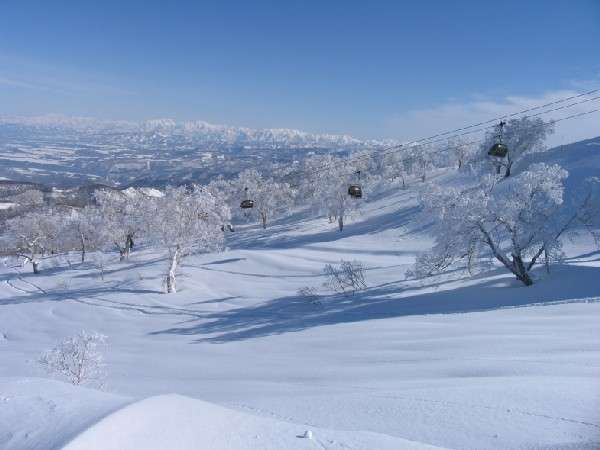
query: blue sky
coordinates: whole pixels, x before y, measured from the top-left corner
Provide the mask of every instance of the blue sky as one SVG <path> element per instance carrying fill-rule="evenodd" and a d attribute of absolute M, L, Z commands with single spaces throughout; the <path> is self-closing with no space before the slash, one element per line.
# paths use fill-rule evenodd
<path fill-rule="evenodd" d="M 430 130 L 446 129 L 455 123 L 525 105 L 600 84 L 600 0 L 550 1 L 391 1 L 387 2 L 319 1 L 242 1 L 238 2 L 164 1 L 54 1 L 0 0 L 0 114 L 17 115 L 59 114 L 135 120 L 168 117 L 254 127 L 290 127 L 315 132 L 349 133 L 358 137 L 407 137 Z"/>

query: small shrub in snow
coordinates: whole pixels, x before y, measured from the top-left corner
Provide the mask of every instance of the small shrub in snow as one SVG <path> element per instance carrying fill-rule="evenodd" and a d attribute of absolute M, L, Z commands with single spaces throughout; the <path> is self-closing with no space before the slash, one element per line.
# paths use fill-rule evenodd
<path fill-rule="evenodd" d="M 327 264 L 322 271 L 326 278 L 325 284 L 323 285 L 336 292 L 345 294 L 350 293 L 354 294 L 357 291 L 366 289 L 366 283 L 364 277 L 364 268 L 362 263 L 358 261 L 349 261 L 341 260 L 339 265 L 335 265 Z"/>
<path fill-rule="evenodd" d="M 57 346 L 43 353 L 38 361 L 44 368 L 48 374 L 62 378 L 75 385 L 86 385 L 99 388 L 103 387 L 106 374 L 104 359 L 98 347 L 104 345 L 106 341 L 106 336 L 95 332 L 89 332 L 82 330 L 81 332 L 60 342 Z"/>
<path fill-rule="evenodd" d="M 441 255 L 430 253 L 422 253 L 416 257 L 415 263 L 412 269 L 408 269 L 406 272 L 407 277 L 419 279 L 428 277 L 442 272 L 450 266 L 454 262 L 454 258 L 446 254 Z"/>

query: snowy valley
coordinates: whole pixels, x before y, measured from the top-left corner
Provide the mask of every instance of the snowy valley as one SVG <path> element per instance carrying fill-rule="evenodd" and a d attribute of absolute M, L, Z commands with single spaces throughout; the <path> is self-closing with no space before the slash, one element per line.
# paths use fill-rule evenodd
<path fill-rule="evenodd" d="M 291 129 L 254 129 L 211 124 L 201 121 L 177 122 L 170 119 L 150 120 L 142 122 L 104 121 L 88 118 L 76 118 L 50 115 L 35 117 L 0 117 L 0 179 L 35 182 L 70 187 L 92 182 L 110 185 L 154 185 L 185 181 L 208 182 L 214 176 L 235 174 L 245 167 L 263 164 L 290 164 L 310 154 L 335 153 L 345 154 L 349 151 L 368 146 L 379 149 L 394 142 L 386 141 L 365 141 L 344 135 L 313 134 Z"/>

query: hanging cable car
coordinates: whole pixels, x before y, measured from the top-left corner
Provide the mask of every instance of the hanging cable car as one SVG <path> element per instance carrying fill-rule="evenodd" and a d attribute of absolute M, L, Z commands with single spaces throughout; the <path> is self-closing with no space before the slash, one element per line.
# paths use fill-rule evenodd
<path fill-rule="evenodd" d="M 362 198 L 362 189 L 360 183 L 360 170 L 356 172 L 356 173 L 358 177 L 358 184 L 353 184 L 349 185 L 348 189 L 348 193 L 351 197 L 356 198 Z"/>
<path fill-rule="evenodd" d="M 245 199 L 241 202 L 240 207 L 243 209 L 248 209 L 253 208 L 254 204 L 254 201 L 250 199 L 248 199 L 248 189 L 247 187 L 244 189 L 245 193 Z"/>
<path fill-rule="evenodd" d="M 502 120 L 499 125 L 499 129 L 498 142 L 492 145 L 488 152 L 488 155 L 496 157 L 503 158 L 507 156 L 508 152 L 508 147 L 504 144 L 502 142 L 503 129 L 506 123 Z"/>

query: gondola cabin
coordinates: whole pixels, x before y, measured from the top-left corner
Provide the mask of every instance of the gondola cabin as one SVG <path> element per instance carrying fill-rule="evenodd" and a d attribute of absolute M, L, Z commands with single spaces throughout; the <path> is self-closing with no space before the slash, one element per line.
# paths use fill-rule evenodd
<path fill-rule="evenodd" d="M 248 209 L 253 208 L 254 204 L 254 201 L 249 199 L 246 199 L 241 202 L 240 207 L 243 209 Z"/>
<path fill-rule="evenodd" d="M 501 143 L 496 143 L 488 150 L 488 155 L 502 158 L 506 157 L 507 153 L 508 153 L 508 149 L 506 145 Z"/>
<path fill-rule="evenodd" d="M 348 193 L 351 197 L 356 198 L 362 198 L 362 190 L 360 185 L 350 185 L 348 189 Z"/>

